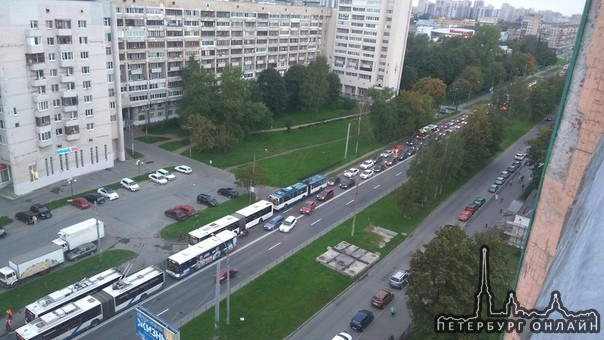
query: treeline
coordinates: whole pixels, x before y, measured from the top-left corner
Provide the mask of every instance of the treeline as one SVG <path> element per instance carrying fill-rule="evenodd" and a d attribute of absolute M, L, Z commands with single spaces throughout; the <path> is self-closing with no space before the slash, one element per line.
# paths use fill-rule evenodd
<path fill-rule="evenodd" d="M 260 73 L 257 80 L 245 80 L 240 68 L 225 67 L 219 77 L 204 68 L 193 57 L 188 60 L 183 75 L 184 96 L 181 102 L 181 126 L 188 132 L 190 141 L 200 151 L 225 151 L 236 147 L 243 138 L 253 131 L 271 128 L 274 117 L 286 112 L 301 112 L 301 114 L 314 114 L 326 106 L 339 100 L 341 84 L 338 75 L 330 73 L 326 58 L 319 56 L 307 66 L 294 65 L 282 76 L 275 69 L 267 69 Z"/>

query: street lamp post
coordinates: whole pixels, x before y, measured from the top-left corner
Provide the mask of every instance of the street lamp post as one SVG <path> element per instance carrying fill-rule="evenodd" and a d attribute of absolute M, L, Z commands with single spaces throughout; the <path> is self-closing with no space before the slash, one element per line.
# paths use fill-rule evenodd
<path fill-rule="evenodd" d="M 95 218 L 96 222 L 97 240 L 97 252 L 99 255 L 99 260 L 102 261 L 101 250 L 101 241 L 99 225 L 98 212 L 97 207 L 98 209 L 98 206 L 96 200 L 94 202 Z"/>
<path fill-rule="evenodd" d="M 353 219 L 352 226 L 351 237 L 354 237 L 355 228 L 356 224 L 357 207 L 358 191 L 358 183 L 357 181 L 355 188 L 355 194 L 353 212 Z"/>
<path fill-rule="evenodd" d="M 133 158 L 135 153 L 134 146 L 134 125 L 132 119 L 130 122 L 131 140 L 131 155 Z"/>
<path fill-rule="evenodd" d="M 220 311 L 219 313 L 220 305 L 219 299 L 220 297 L 220 261 L 217 261 L 216 268 L 216 277 L 215 300 L 215 304 L 214 327 L 214 331 L 213 340 L 217 340 L 220 338 L 219 335 L 219 318 Z"/>
<path fill-rule="evenodd" d="M 67 182 L 70 186 L 71 192 L 71 199 L 73 200 L 74 195 L 73 188 L 73 183 L 76 183 L 77 181 L 76 179 L 70 178 L 69 178 Z"/>
<path fill-rule="evenodd" d="M 137 160 L 135 164 L 138 166 L 138 175 L 140 175 L 140 166 L 143 165 L 144 165 L 144 161 L 138 160 Z"/>
<path fill-rule="evenodd" d="M 222 242 L 225 247 L 226 256 L 227 264 L 226 270 L 227 278 L 226 276 L 227 290 L 227 305 L 226 320 L 226 324 L 229 325 L 230 323 L 230 259 L 228 245 L 216 235 L 212 235 L 217 238 L 220 242 Z M 219 285 L 219 280 L 218 283 Z"/>

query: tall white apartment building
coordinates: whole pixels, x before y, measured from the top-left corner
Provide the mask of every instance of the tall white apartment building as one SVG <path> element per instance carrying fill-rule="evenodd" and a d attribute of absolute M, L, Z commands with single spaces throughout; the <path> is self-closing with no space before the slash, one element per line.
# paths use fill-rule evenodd
<path fill-rule="evenodd" d="M 339 75 L 342 85 L 344 94 L 354 97 L 364 97 L 366 90 L 372 87 L 392 89 L 395 93 L 399 91 L 411 11 L 411 0 L 340 0 L 337 11 L 334 39 L 330 61 L 332 70 Z"/>
<path fill-rule="evenodd" d="M 110 67 L 116 55 L 111 43 L 111 28 L 103 18 L 111 16 L 109 3 L 90 1 L 48 1 L 4 1 L 0 13 L 0 30 L 2 34 L 0 41 L 0 188 L 11 185 L 15 194 L 19 195 L 76 176 L 112 167 L 115 159 L 123 158 L 123 146 L 119 141 L 122 130 L 116 85 L 116 80 Z"/>

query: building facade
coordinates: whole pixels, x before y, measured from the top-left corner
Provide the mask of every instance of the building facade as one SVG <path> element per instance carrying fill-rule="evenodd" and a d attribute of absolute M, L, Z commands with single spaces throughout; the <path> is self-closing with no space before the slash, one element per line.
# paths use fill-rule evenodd
<path fill-rule="evenodd" d="M 366 90 L 372 87 L 381 88 L 388 88 L 397 93 L 399 89 L 409 25 L 411 10 L 411 0 L 340 0 L 335 21 L 335 37 L 329 57 L 332 70 L 339 75 L 343 88 L 343 94 L 353 97 L 364 97 Z"/>

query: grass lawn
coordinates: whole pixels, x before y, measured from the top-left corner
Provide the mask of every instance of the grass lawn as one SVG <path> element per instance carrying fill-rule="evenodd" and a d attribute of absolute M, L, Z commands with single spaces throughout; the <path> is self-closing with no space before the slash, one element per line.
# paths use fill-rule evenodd
<path fill-rule="evenodd" d="M 518 120 L 508 120 L 506 126 L 505 131 L 502 142 L 500 144 L 500 150 L 504 150 L 514 143 L 523 135 L 527 133 L 530 129 L 534 127 L 534 123 Z"/>
<path fill-rule="evenodd" d="M 13 222 L 13 221 L 10 217 L 6 216 L 0 216 L 0 227 L 2 227 L 7 225 Z"/>
<path fill-rule="evenodd" d="M 0 294 L 0 305 L 4 308 L 11 308 L 15 311 L 25 307 L 25 306 L 50 293 L 63 288 L 80 280 L 83 278 L 92 276 L 113 267 L 117 267 L 135 257 L 135 253 L 127 250 L 108 250 L 100 255 L 95 255 L 80 261 L 73 265 L 57 270 L 52 271 L 48 275 L 26 281 L 14 288 L 10 288 L 6 293 Z"/>
<path fill-rule="evenodd" d="M 326 108 L 314 115 L 310 115 L 304 114 L 300 112 L 291 113 L 287 113 L 281 114 L 273 118 L 273 128 L 279 128 L 286 127 L 286 123 L 291 122 L 293 126 L 297 125 L 330 119 L 346 116 L 352 114 L 350 110 L 340 109 Z"/>
<path fill-rule="evenodd" d="M 136 151 L 133 152 L 130 148 L 125 148 L 126 150 L 126 154 L 132 159 L 140 159 L 144 157 L 144 154 L 140 153 Z"/>
<path fill-rule="evenodd" d="M 187 139 L 183 139 L 181 140 L 173 141 L 161 144 L 160 147 L 161 148 L 168 151 L 173 151 L 185 146 L 188 146 L 189 144 Z"/>
<path fill-rule="evenodd" d="M 137 137 L 136 140 L 149 144 L 151 144 L 160 142 L 168 140 L 171 138 L 159 136 L 140 136 L 142 137 Z"/>

